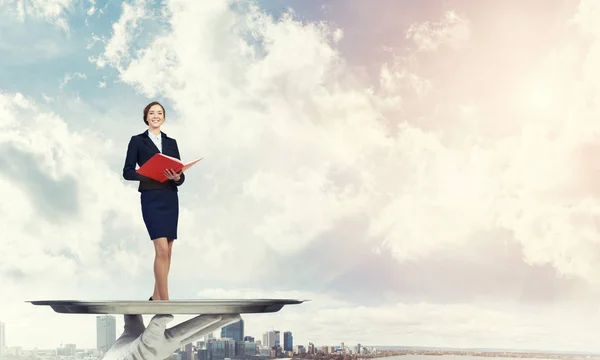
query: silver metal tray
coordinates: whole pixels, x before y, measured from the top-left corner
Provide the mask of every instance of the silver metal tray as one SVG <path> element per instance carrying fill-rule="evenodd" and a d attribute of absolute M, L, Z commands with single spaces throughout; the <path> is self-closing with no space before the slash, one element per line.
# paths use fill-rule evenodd
<path fill-rule="evenodd" d="M 34 305 L 43 306 L 50 306 L 56 313 L 81 314 L 193 314 L 197 315 L 204 314 L 231 314 L 254 313 L 270 313 L 277 312 L 286 305 L 300 304 L 305 300 L 283 299 L 238 299 L 212 300 L 181 300 L 151 301 L 147 300 L 141 301 L 91 301 L 69 300 L 47 300 L 27 301 Z"/>

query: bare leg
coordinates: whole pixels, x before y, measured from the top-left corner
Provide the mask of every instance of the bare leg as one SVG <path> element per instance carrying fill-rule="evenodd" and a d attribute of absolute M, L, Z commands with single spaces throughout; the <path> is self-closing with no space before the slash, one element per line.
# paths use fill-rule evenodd
<path fill-rule="evenodd" d="M 155 249 L 154 274 L 155 274 L 155 288 L 152 296 L 153 300 L 168 300 L 168 284 L 169 250 L 167 239 L 163 237 L 163 238 L 154 239 L 153 241 Z"/>
<path fill-rule="evenodd" d="M 168 255 L 167 276 L 168 276 L 170 269 L 171 260 L 172 256 L 172 249 L 174 241 L 172 240 L 168 242 Z M 153 294 L 152 299 L 155 300 L 160 300 L 159 295 L 158 286 L 156 280 L 155 281 L 154 291 Z"/>
<path fill-rule="evenodd" d="M 170 269 L 171 260 L 172 254 L 172 250 L 174 242 L 174 240 L 172 240 L 168 242 L 168 259 L 167 274 L 169 273 Z"/>
<path fill-rule="evenodd" d="M 174 241 L 172 240 L 170 241 L 168 241 L 168 259 L 167 272 L 167 276 L 168 276 L 170 269 L 171 260 L 172 254 L 172 249 Z M 153 300 L 159 300 L 158 295 L 159 294 L 158 287 L 156 280 L 155 279 L 155 283 L 153 295 Z"/>

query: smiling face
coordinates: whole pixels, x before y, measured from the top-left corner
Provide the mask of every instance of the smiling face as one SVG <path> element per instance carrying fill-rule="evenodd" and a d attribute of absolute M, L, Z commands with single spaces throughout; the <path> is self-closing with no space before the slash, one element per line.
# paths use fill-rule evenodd
<path fill-rule="evenodd" d="M 164 111 L 161 105 L 157 104 L 152 105 L 148 111 L 146 119 L 150 131 L 154 131 L 159 130 L 165 119 Z"/>

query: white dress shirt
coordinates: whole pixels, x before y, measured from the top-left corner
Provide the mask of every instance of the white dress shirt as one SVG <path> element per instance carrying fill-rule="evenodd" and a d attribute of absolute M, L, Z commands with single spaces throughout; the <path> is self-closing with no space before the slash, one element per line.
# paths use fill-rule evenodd
<path fill-rule="evenodd" d="M 148 131 L 148 137 L 152 140 L 162 154 L 162 134 L 160 131 L 158 135 L 154 135 L 152 132 Z"/>

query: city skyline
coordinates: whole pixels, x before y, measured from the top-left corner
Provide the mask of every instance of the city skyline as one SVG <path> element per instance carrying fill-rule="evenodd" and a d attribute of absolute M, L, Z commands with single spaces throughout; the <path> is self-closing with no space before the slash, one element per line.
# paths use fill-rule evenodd
<path fill-rule="evenodd" d="M 447 355 L 497 357 L 499 353 L 508 358 L 548 358 L 563 358 L 560 356 L 578 357 L 584 355 L 596 359 L 600 352 L 572 351 L 541 351 L 537 349 L 508 349 L 441 347 L 398 346 L 380 346 L 366 345 L 358 343 L 353 346 L 349 346 L 342 342 L 338 345 L 316 345 L 311 342 L 307 344 L 298 344 L 294 346 L 292 342 L 293 336 L 290 330 L 283 331 L 283 347 L 281 347 L 281 331 L 273 329 L 263 331 L 263 341 L 254 341 L 255 337 L 245 334 L 243 330 L 243 319 L 208 334 L 203 339 L 182 346 L 172 355 L 182 355 L 186 357 L 171 357 L 170 360 L 207 360 L 206 354 L 200 355 L 200 351 L 205 351 L 206 342 L 213 342 L 217 344 L 222 342 L 233 341 L 230 349 L 221 354 L 209 358 L 218 360 L 232 355 L 227 352 L 236 350 L 235 358 L 239 358 L 237 343 L 256 344 L 256 353 L 252 353 L 260 358 L 269 357 L 269 351 L 272 358 L 284 358 L 292 356 L 286 352 L 293 352 L 293 356 L 297 356 L 308 353 L 313 354 L 321 353 L 326 355 L 341 352 L 347 354 L 361 354 L 369 356 L 380 354 L 385 357 L 399 355 Z M 111 315 L 96 316 L 97 345 L 95 349 L 78 348 L 74 343 L 61 343 L 60 347 L 52 349 L 24 348 L 19 346 L 7 347 L 5 353 L 20 356 L 28 356 L 56 351 L 56 355 L 71 357 L 82 351 L 98 350 L 98 356 L 102 357 L 103 353 L 114 344 L 116 339 L 115 316 Z M 5 324 L 0 321 L 0 350 L 3 350 L 2 341 L 6 334 Z M 221 332 L 221 336 L 216 338 L 213 334 Z M 276 354 L 271 348 L 279 348 Z M 191 354 L 194 348 L 198 353 Z"/>
<path fill-rule="evenodd" d="M 0 318 L 6 325 L 7 343 L 50 348 L 67 340 L 88 349 L 97 346 L 95 316 L 56 313 L 50 308 L 30 305 L 32 300 L 146 301 L 154 291 L 154 247 L 143 220 L 137 182 L 122 177 L 128 140 L 148 129 L 142 118 L 144 106 L 156 99 L 167 109 L 163 132 L 177 141 L 182 161 L 204 158 L 190 170 L 178 192 L 179 216 L 168 280 L 170 299 L 297 299 L 309 301 L 266 314 L 244 314 L 244 331 L 262 341 L 263 329 L 293 330 L 293 344 L 356 344 L 589 351 L 600 351 L 595 333 L 600 323 L 600 261 L 600 187 L 596 155 L 600 146 L 600 4 L 594 0 L 401 0 L 333 0 L 311 1 L 275 0 L 59 0 L 31 1 L 0 1 L 0 113 L 0 225 L 4 239 L 0 243 Z M 123 316 L 115 316 L 117 333 L 123 328 Z M 177 315 L 168 327 L 190 318 Z"/>
<path fill-rule="evenodd" d="M 244 319 L 240 319 L 240 321 L 233 323 L 206 335 L 202 341 L 214 340 L 231 339 L 235 341 L 249 341 L 245 339 L 251 338 L 250 342 L 255 342 L 267 347 L 276 346 L 280 346 L 285 351 L 293 351 L 297 347 L 293 345 L 291 349 L 285 347 L 285 340 L 282 341 L 281 335 L 290 334 L 291 337 L 293 332 L 289 330 L 281 332 L 280 330 L 270 329 L 263 331 L 263 340 L 257 342 L 258 336 L 246 334 L 243 330 Z M 103 353 L 113 346 L 121 333 L 116 327 L 116 315 L 102 315 L 96 317 L 96 344 L 93 348 Z M 31 350 L 38 347 L 27 348 L 22 345 L 12 345 L 6 346 L 4 341 L 6 334 L 6 328 L 4 323 L 0 320 L 0 352 L 4 343 L 6 349 L 13 348 L 19 348 L 23 350 Z M 78 344 L 70 341 L 67 341 L 53 347 L 44 349 L 40 348 L 37 350 L 44 350 L 57 349 L 63 346 L 69 346 L 74 347 Z M 315 344 L 316 347 L 328 346 L 333 347 L 344 347 L 344 342 L 340 342 L 341 345 L 323 344 Z M 264 340 L 267 335 L 273 334 L 273 345 Z M 214 333 L 220 333 L 221 336 L 214 337 Z M 239 332 L 239 337 L 235 336 L 235 332 Z M 297 344 L 306 347 L 308 344 Z M 79 350 L 91 348 L 76 348 Z M 360 346 L 362 344 L 356 343 Z"/>

